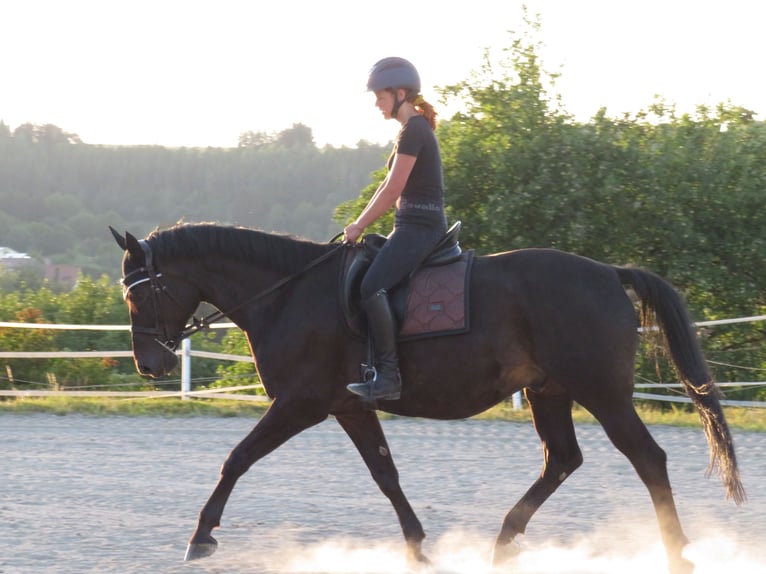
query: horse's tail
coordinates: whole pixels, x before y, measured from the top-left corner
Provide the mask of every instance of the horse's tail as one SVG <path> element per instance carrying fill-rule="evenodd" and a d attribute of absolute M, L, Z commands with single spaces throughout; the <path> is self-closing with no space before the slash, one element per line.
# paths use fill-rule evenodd
<path fill-rule="evenodd" d="M 615 268 L 622 283 L 632 287 L 640 300 L 640 324 L 645 329 L 655 328 L 655 319 L 664 338 L 664 346 L 668 350 L 678 376 L 699 414 L 709 444 L 710 456 L 709 474 L 717 468 L 726 490 L 726 496 L 739 504 L 745 501 L 746 495 L 740 479 L 732 438 L 719 399 L 719 390 L 712 378 L 685 304 L 677 291 L 665 280 L 653 273 L 641 269 L 619 267 Z"/>

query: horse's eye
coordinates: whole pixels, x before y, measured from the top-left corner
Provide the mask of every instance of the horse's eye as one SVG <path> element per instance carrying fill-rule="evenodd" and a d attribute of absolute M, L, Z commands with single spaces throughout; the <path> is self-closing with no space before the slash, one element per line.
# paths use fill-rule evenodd
<path fill-rule="evenodd" d="M 127 300 L 131 307 L 135 308 L 144 304 L 149 300 L 150 294 L 150 287 L 147 285 L 140 285 L 131 290 L 128 295 Z"/>

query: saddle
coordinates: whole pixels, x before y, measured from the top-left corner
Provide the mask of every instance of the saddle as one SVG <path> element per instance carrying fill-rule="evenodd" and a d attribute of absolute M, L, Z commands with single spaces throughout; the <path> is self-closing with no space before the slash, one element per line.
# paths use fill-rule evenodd
<path fill-rule="evenodd" d="M 474 254 L 473 250 L 463 251 L 458 240 L 461 224 L 458 220 L 448 231 L 422 264 L 403 281 L 389 290 L 389 300 L 398 324 L 398 340 L 404 340 L 467 332 L 469 328 L 467 300 L 471 266 Z M 357 336 L 367 338 L 366 317 L 360 306 L 359 286 L 366 271 L 387 240 L 385 236 L 377 234 L 367 234 L 360 243 L 349 248 L 340 272 L 340 302 L 347 327 Z"/>

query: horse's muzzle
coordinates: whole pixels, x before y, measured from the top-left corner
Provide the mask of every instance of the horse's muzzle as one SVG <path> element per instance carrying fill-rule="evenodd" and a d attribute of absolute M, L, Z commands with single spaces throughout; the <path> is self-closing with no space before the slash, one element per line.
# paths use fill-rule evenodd
<path fill-rule="evenodd" d="M 174 352 L 168 347 L 162 344 L 155 344 L 138 349 L 134 344 L 134 360 L 137 371 L 140 375 L 154 378 L 158 378 L 166 375 L 173 371 L 178 364 L 178 358 Z"/>

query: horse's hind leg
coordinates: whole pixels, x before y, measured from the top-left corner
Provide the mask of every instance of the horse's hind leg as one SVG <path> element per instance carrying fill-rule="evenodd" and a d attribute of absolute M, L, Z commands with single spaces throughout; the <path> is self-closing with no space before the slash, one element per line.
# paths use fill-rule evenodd
<path fill-rule="evenodd" d="M 429 562 L 422 552 L 421 545 L 425 535 L 421 524 L 400 486 L 398 471 L 395 466 L 385 437 L 376 413 L 365 408 L 357 411 L 335 414 L 337 420 L 353 442 L 363 459 L 379 488 L 391 502 L 398 517 L 408 547 L 408 558 L 412 561 L 423 563 Z"/>
<path fill-rule="evenodd" d="M 694 571 L 694 565 L 682 557 L 682 551 L 688 541 L 682 529 L 673 497 L 666 464 L 666 453 L 654 440 L 643 421 L 638 417 L 630 397 L 621 403 L 608 404 L 602 396 L 598 406 L 583 404 L 601 423 L 613 444 L 628 458 L 650 493 L 658 520 L 661 534 L 668 558 L 669 568 L 672 574 L 688 574 Z"/>
<path fill-rule="evenodd" d="M 525 395 L 529 402 L 536 430 L 542 442 L 544 454 L 544 463 L 541 475 L 524 495 L 508 513 L 505 518 L 494 548 L 493 563 L 496 567 L 515 554 L 510 544 L 516 535 L 524 533 L 527 525 L 533 515 L 542 504 L 551 496 L 564 480 L 582 464 L 582 454 L 577 443 L 571 412 L 572 408 L 572 400 L 559 388 L 552 383 L 548 383 L 543 391 L 526 390 Z"/>

